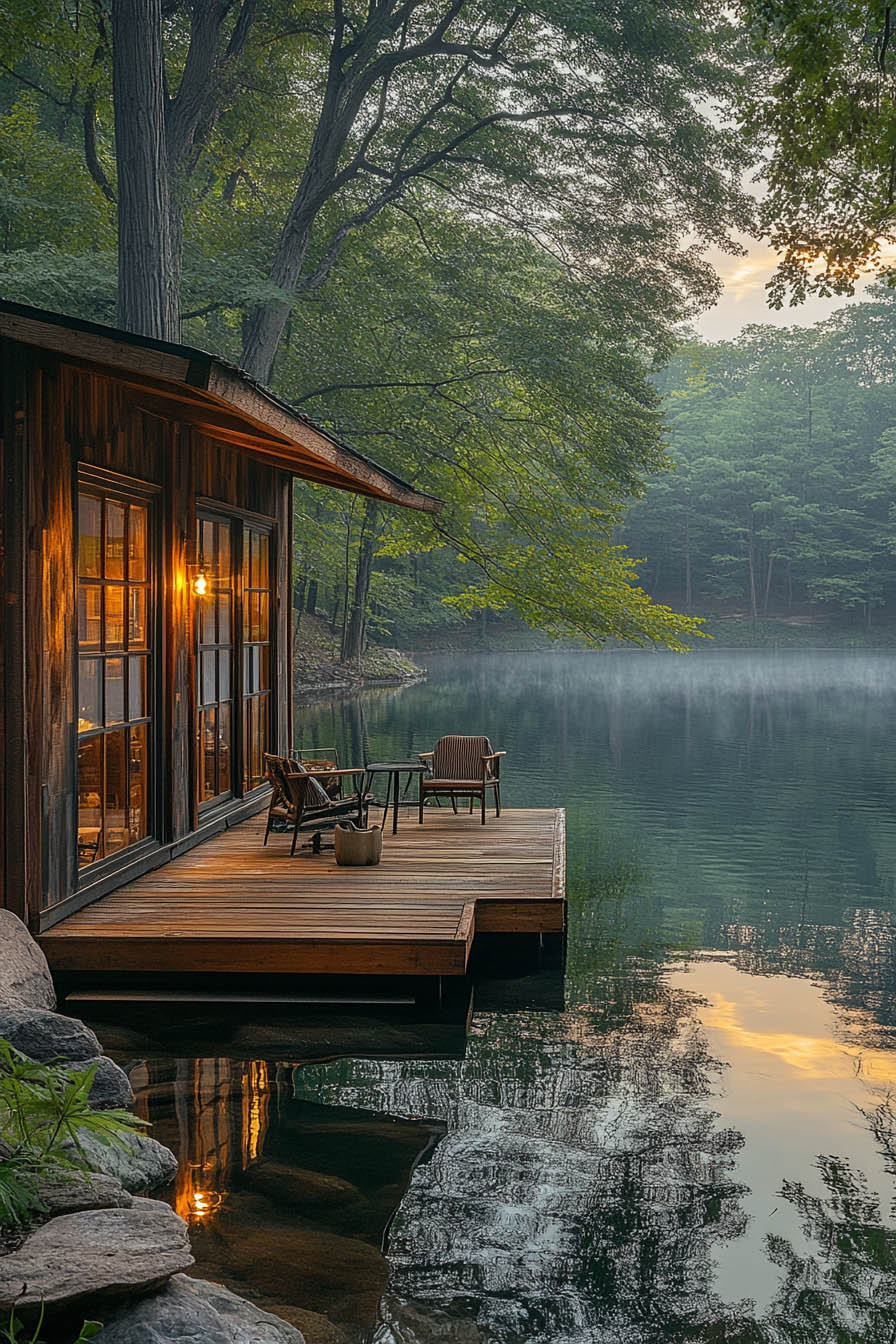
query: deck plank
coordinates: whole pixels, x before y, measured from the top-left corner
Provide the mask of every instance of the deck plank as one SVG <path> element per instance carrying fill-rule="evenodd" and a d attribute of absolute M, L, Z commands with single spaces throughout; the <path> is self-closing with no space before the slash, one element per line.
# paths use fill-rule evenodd
<path fill-rule="evenodd" d="M 557 932 L 565 925 L 565 836 L 562 810 L 508 810 L 482 827 L 477 814 L 429 808 L 422 828 L 409 808 L 402 811 L 398 836 L 386 833 L 381 864 L 371 868 L 339 868 L 330 855 L 289 854 L 290 836 L 272 835 L 263 847 L 264 818 L 243 822 L 79 911 L 40 936 L 41 945 L 55 971 L 200 972 L 425 975 L 463 975 L 476 932 Z"/>

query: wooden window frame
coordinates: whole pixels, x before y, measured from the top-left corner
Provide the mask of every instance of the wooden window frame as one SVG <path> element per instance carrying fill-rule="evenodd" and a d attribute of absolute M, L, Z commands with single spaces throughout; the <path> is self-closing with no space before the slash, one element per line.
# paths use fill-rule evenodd
<path fill-rule="evenodd" d="M 247 641 L 244 633 L 243 534 L 246 527 L 265 533 L 269 539 L 268 568 L 270 675 L 267 751 L 277 739 L 277 699 L 274 686 L 277 650 L 276 597 L 274 587 L 277 524 L 274 518 L 244 510 L 225 502 L 202 496 L 196 498 L 194 524 L 198 558 L 198 527 L 201 520 L 230 525 L 231 580 L 233 596 L 232 620 L 231 713 L 231 792 L 204 800 L 199 799 L 200 704 L 201 670 L 199 655 L 201 635 L 198 628 L 196 598 L 192 597 L 195 626 L 193 639 L 194 685 L 194 766 L 193 804 L 197 828 L 244 807 L 247 801 L 263 796 L 268 786 L 266 779 L 250 790 L 244 787 L 247 765 L 247 745 L 243 719 L 243 709 L 246 697 L 243 657 Z"/>
<path fill-rule="evenodd" d="M 167 760 L 165 734 L 161 597 L 162 593 L 162 535 L 164 523 L 161 487 L 154 483 L 108 471 L 82 462 L 78 463 L 73 494 L 74 598 L 76 612 L 73 656 L 73 683 L 77 703 L 82 650 L 77 633 L 77 610 L 81 578 L 79 558 L 79 495 L 96 492 L 102 500 L 109 499 L 147 507 L 146 565 L 147 569 L 146 655 L 149 686 L 146 698 L 146 712 L 139 721 L 148 727 L 146 804 L 148 835 L 82 867 L 78 865 L 79 808 L 77 790 L 77 760 L 82 736 L 78 730 L 77 713 L 72 724 L 76 787 L 72 818 L 75 864 L 72 896 L 82 905 L 84 896 L 98 895 L 119 885 L 122 874 L 145 865 L 147 858 L 161 848 L 165 840 L 166 819 L 164 782 Z M 44 913 L 55 919 L 57 907 L 48 907 Z M 94 736 L 106 737 L 109 730 L 105 725 Z M 129 650 L 122 648 L 121 657 L 126 658 Z M 127 728 L 132 720 L 125 719 L 123 726 Z"/>

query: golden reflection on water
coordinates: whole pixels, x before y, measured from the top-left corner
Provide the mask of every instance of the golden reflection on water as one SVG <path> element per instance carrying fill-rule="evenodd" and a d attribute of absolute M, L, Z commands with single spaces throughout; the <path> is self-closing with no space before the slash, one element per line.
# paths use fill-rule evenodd
<path fill-rule="evenodd" d="M 270 1121 L 270 1100 L 273 1085 L 267 1061 L 237 1061 L 224 1058 L 195 1058 L 178 1061 L 174 1100 L 177 1140 L 173 1145 L 180 1156 L 174 1196 L 175 1211 L 189 1224 L 208 1224 L 224 1204 L 234 1173 L 245 1171 L 261 1154 Z M 151 1114 L 151 1080 L 144 1069 L 132 1071 L 131 1079 L 137 1098 L 136 1109 L 143 1118 L 156 1120 L 155 1135 L 166 1141 L 159 1118 Z"/>
<path fill-rule="evenodd" d="M 894 1183 L 871 1125 L 871 1115 L 896 1088 L 896 1058 L 871 1043 L 880 1032 L 871 1017 L 852 1010 L 848 1017 L 826 999 L 820 986 L 805 978 L 748 974 L 727 959 L 709 955 L 667 971 L 668 984 L 693 996 L 695 1013 L 711 1054 L 725 1065 L 712 1103 L 722 1123 L 741 1132 L 745 1142 L 735 1158 L 735 1178 L 746 1186 L 743 1206 L 748 1218 L 743 1236 L 715 1247 L 716 1288 L 730 1301 L 749 1296 L 760 1310 L 770 1305 L 782 1277 L 769 1258 L 769 1236 L 785 1239 L 801 1257 L 815 1254 L 797 1208 L 789 1194 L 797 1185 L 810 1196 L 825 1200 L 824 1163 L 832 1158 L 845 1161 L 862 1178 L 868 1197 L 878 1205 L 883 1226 L 894 1226 Z"/>

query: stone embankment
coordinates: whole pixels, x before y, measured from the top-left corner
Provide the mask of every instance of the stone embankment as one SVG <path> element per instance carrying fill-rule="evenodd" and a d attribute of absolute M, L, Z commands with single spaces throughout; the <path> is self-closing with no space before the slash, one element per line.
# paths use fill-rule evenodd
<path fill-rule="evenodd" d="M 172 1152 L 150 1137 L 134 1132 L 118 1143 L 104 1144 L 87 1135 L 79 1145 L 90 1171 L 78 1178 L 49 1173 L 39 1192 L 45 1211 L 18 1237 L 4 1227 L 0 1257 L 0 1322 L 14 1310 L 30 1321 L 43 1304 L 48 1335 L 55 1320 L 90 1319 L 103 1321 L 102 1344 L 181 1344 L 187 1340 L 213 1344 L 305 1344 L 297 1329 L 218 1285 L 185 1276 L 193 1262 L 186 1225 L 165 1202 L 141 1196 L 173 1179 L 178 1165 Z M 103 1052 L 97 1037 L 83 1023 L 56 1012 L 55 991 L 44 956 L 24 926 L 12 913 L 0 910 L 0 1036 L 33 1061 L 67 1060 L 75 1072 L 96 1064 L 97 1071 L 89 1102 L 97 1110 L 131 1106 L 133 1096 L 127 1076 Z M 0 1158 L 9 1149 L 0 1130 Z"/>

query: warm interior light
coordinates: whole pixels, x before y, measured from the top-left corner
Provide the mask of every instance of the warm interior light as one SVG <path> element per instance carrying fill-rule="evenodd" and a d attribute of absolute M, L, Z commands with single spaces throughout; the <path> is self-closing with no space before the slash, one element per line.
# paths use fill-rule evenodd
<path fill-rule="evenodd" d="M 209 577 L 207 572 L 204 568 L 200 568 L 193 579 L 193 591 L 195 596 L 200 597 L 207 595 L 209 588 Z"/>

